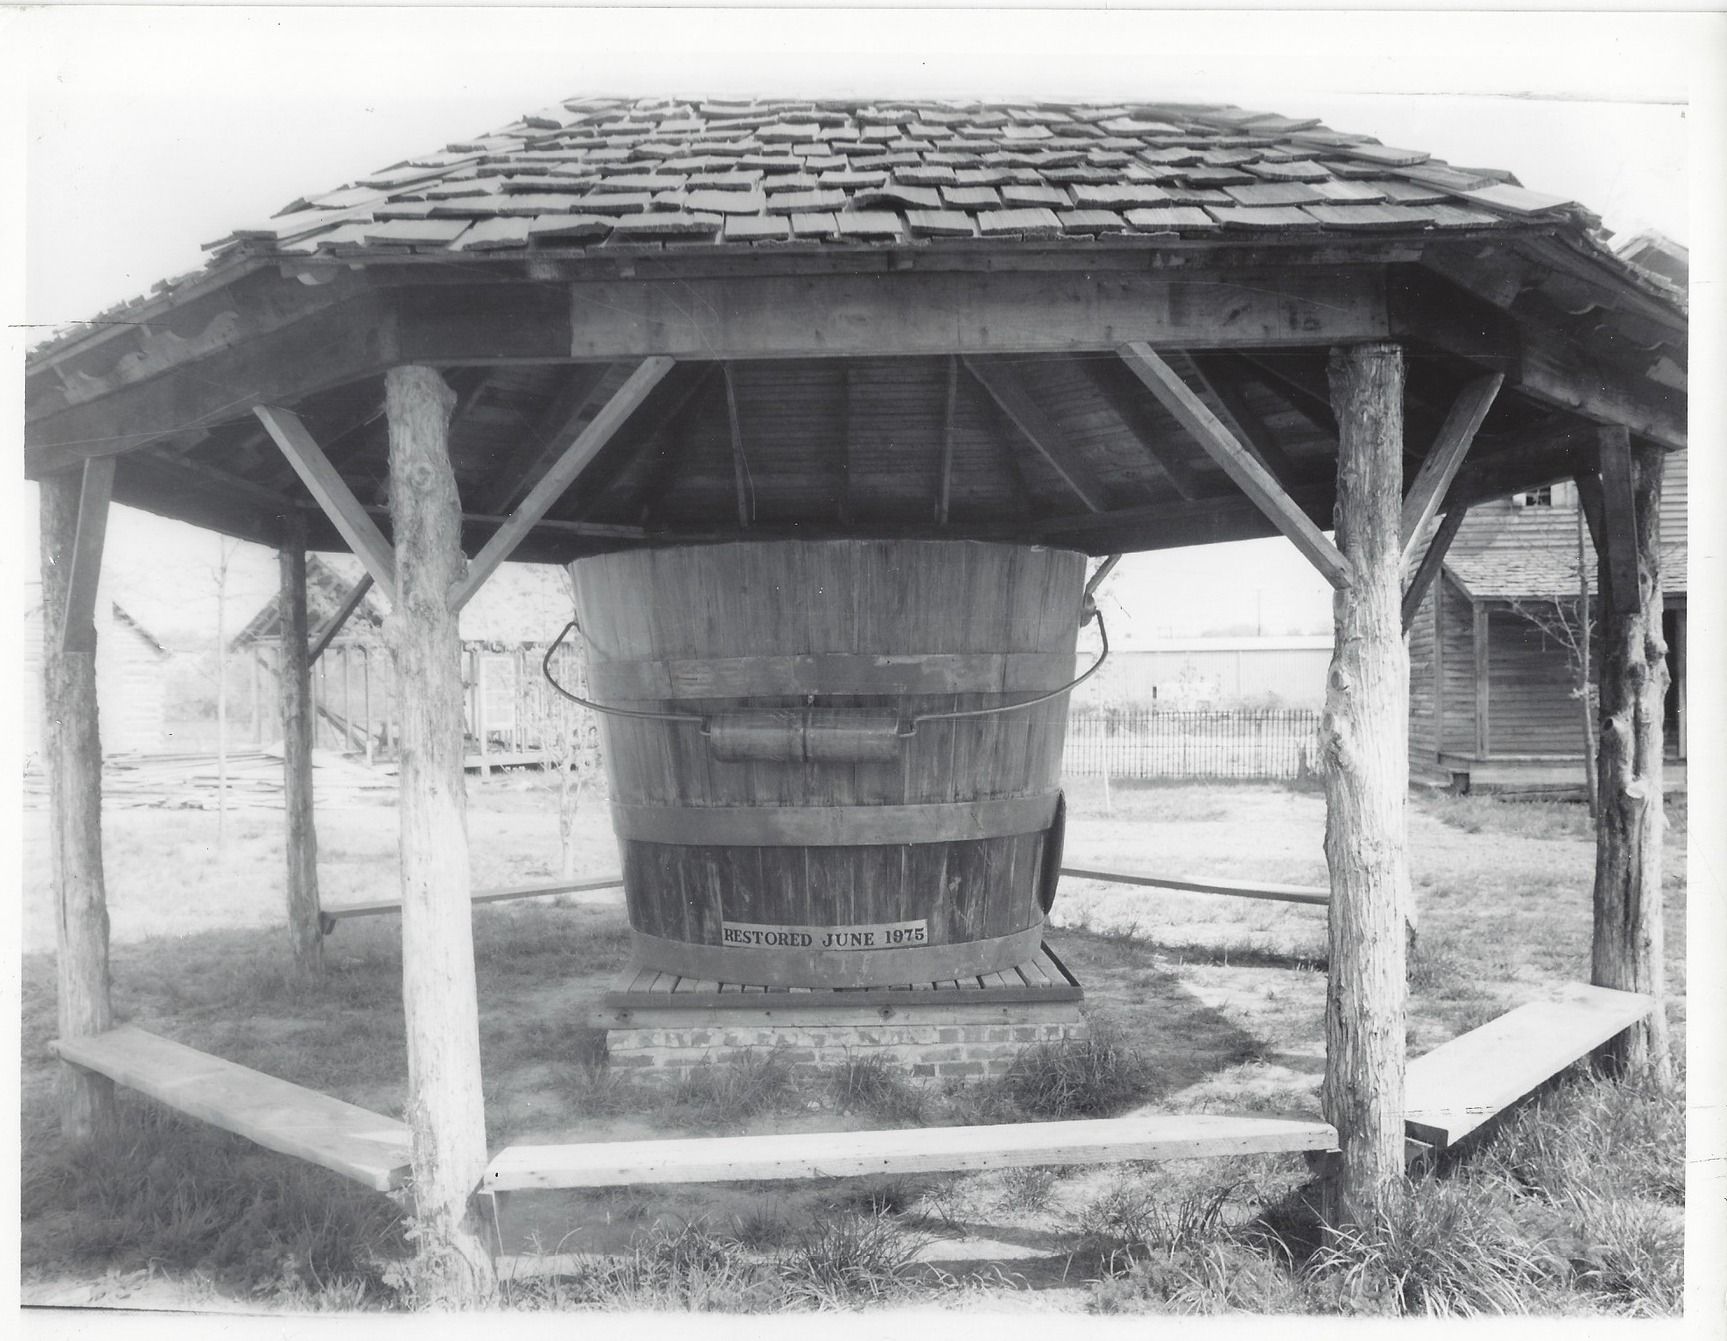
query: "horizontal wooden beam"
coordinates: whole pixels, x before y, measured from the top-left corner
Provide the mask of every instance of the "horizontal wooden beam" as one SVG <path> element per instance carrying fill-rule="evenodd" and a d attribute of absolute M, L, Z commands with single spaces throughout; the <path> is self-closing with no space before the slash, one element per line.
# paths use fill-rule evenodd
<path fill-rule="evenodd" d="M 385 299 L 371 295 L 316 309 L 302 317 L 196 357 L 171 362 L 147 379 L 122 383 L 86 401 L 58 408 L 26 406 L 26 473 L 32 478 L 73 465 L 85 457 L 123 453 L 168 436 L 244 418 L 258 404 L 296 402 L 316 392 L 382 372 L 391 363 L 390 350 L 395 338 L 394 315 Z"/>
<path fill-rule="evenodd" d="M 1061 870 L 1062 877 L 1188 892 L 1230 896 L 1258 900 L 1289 902 L 1319 906 L 1330 905 L 1330 892 L 1326 888 L 1290 885 L 1268 882 L 1242 882 L 1217 879 L 1196 879 L 1145 874 L 1116 872 L 1064 866 Z"/>
<path fill-rule="evenodd" d="M 1401 515 L 1402 563 L 1406 571 L 1423 544 L 1423 535 L 1447 492 L 1504 380 L 1501 374 L 1491 372 L 1471 381 L 1459 394 L 1448 413 L 1435 440 L 1405 496 Z"/>
<path fill-rule="evenodd" d="M 470 902 L 475 905 L 618 888 L 624 883 L 620 874 L 580 879 L 552 879 L 523 885 L 471 891 Z M 355 917 L 400 914 L 403 905 L 400 895 L 392 898 L 323 906 L 321 916 L 329 923 Z"/>
<path fill-rule="evenodd" d="M 569 285 L 573 358 L 661 355 L 695 359 L 750 359 L 955 354 L 1017 354 L 1101 350 L 1132 339 L 1175 348 L 1314 348 L 1342 339 L 1382 339 L 1389 332 L 1379 274 L 1371 269 L 1319 268 L 1246 272 L 1122 273 L 922 273 L 911 271 L 848 275 L 582 282 Z"/>
<path fill-rule="evenodd" d="M 1394 267 L 1387 294 L 1390 322 L 1397 340 L 1438 349 L 1506 375 L 1506 385 L 1531 399 L 1604 425 L 1619 425 L 1670 450 L 1683 450 L 1687 441 L 1687 399 L 1684 393 L 1597 357 L 1552 325 L 1520 320 L 1432 270 L 1418 266 Z"/>
<path fill-rule="evenodd" d="M 1349 562 L 1258 461 L 1233 436 L 1202 401 L 1148 345 L 1134 342 L 1119 349 L 1120 357 L 1205 450 L 1335 588 L 1344 586 L 1349 579 Z"/>
<path fill-rule="evenodd" d="M 1212 1157 L 1332 1149 L 1337 1138 L 1333 1128 L 1320 1122 L 1279 1118 L 1173 1114 L 1126 1118 L 866 1131 L 844 1131 L 507 1147 L 495 1157 L 480 1184 L 485 1191 L 801 1179 L 1048 1165 Z"/>
<path fill-rule="evenodd" d="M 495 533 L 468 566 L 467 572 L 451 593 L 451 610 L 459 612 L 484 582 L 513 551 L 578 478 L 592 460 L 673 366 L 674 361 L 668 358 L 644 359 L 619 389 L 577 435 L 535 485 L 509 520 Z"/>
<path fill-rule="evenodd" d="M 1107 513 L 1076 515 L 1037 523 L 1033 534 L 1043 543 L 1073 546 L 1093 555 L 1142 551 L 1274 536 L 1282 533 L 1255 502 L 1238 493 L 1226 498 L 1206 499 L 1202 503 L 1172 502 L 1117 509 Z M 1291 500 L 1311 517 L 1327 515 L 1335 497 L 1330 486 L 1305 486 L 1290 493 Z"/>
<path fill-rule="evenodd" d="M 388 597 L 393 600 L 396 587 L 392 547 L 298 416 L 286 408 L 258 405 L 253 410 L 325 514 Z"/>
<path fill-rule="evenodd" d="M 1491 444 L 1483 437 L 1460 467 L 1438 510 L 1445 511 L 1503 498 L 1512 493 L 1574 476 L 1580 470 L 1594 470 L 1598 428 L 1584 421 L 1575 421 L 1519 434 L 1508 442 L 1502 439 Z"/>

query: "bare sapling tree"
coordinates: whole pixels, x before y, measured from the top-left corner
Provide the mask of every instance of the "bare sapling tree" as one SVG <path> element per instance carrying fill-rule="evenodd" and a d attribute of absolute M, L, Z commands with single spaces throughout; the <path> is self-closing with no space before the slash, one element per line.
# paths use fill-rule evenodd
<path fill-rule="evenodd" d="M 1579 507 L 1576 518 L 1576 586 L 1573 592 L 1511 600 L 1509 609 L 1563 649 L 1570 677 L 1570 697 L 1579 704 L 1584 744 L 1584 773 L 1589 814 L 1593 817 L 1599 813 L 1599 781 L 1596 768 L 1599 699 L 1592 661 L 1592 643 L 1598 635 L 1590 595 L 1589 572 L 1594 560 L 1588 549 L 1585 516 Z"/>
<path fill-rule="evenodd" d="M 217 852 L 225 853 L 228 798 L 227 773 L 228 751 L 227 711 L 228 705 L 228 652 L 226 628 L 226 597 L 231 563 L 238 546 L 237 541 L 218 536 L 218 561 L 212 571 L 216 597 L 216 699 L 217 743 Z"/>

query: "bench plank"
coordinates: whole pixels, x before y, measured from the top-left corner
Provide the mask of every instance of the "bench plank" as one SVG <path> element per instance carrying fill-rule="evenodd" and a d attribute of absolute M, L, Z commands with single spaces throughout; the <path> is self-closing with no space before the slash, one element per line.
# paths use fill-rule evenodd
<path fill-rule="evenodd" d="M 619 874 L 573 881 L 557 879 L 504 888 L 474 891 L 470 897 L 471 903 L 478 904 L 621 887 L 623 881 Z M 325 906 L 320 910 L 323 917 L 332 920 L 354 917 L 400 913 L 402 904 L 400 897 L 365 902 Z"/>
<path fill-rule="evenodd" d="M 983 1169 L 999 1167 L 1156 1160 L 1334 1149 L 1335 1129 L 1322 1122 L 1275 1118 L 1176 1114 L 1101 1120 L 839 1132 L 820 1132 L 671 1140 L 511 1146 L 496 1155 L 481 1185 L 491 1191 L 543 1188 L 581 1188 L 672 1183 L 735 1182 Z"/>
<path fill-rule="evenodd" d="M 1562 999 L 1528 1003 L 1409 1062 L 1406 1074 L 1405 1120 L 1409 1135 L 1443 1151 L 1648 1014 L 1654 1007 L 1653 997 L 1578 984 L 1569 988 Z"/>
<path fill-rule="evenodd" d="M 129 1025 L 96 1036 L 53 1040 L 49 1047 L 65 1061 L 106 1076 L 173 1109 L 246 1138 L 262 1146 L 325 1167 L 381 1192 L 402 1188 L 411 1170 L 411 1133 L 405 1124 L 291 1083 L 211 1056 Z"/>

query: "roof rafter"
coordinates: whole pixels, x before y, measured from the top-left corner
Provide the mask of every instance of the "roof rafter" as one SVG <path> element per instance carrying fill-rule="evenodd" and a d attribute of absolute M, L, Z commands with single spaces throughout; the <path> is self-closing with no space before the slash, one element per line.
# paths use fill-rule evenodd
<path fill-rule="evenodd" d="M 1016 374 L 999 361 L 966 357 L 963 361 L 967 370 L 1036 451 L 1091 512 L 1108 511 L 1108 492 L 1086 464 L 1063 428 L 1034 401 Z"/>
<path fill-rule="evenodd" d="M 450 594 L 451 611 L 459 611 L 500 564 L 506 560 L 572 484 L 675 363 L 670 358 L 651 358 L 643 360 L 588 424 L 569 442 L 553 465 L 540 478 L 509 520 L 496 532 L 469 564 L 466 573 Z"/>
<path fill-rule="evenodd" d="M 1079 361 L 1092 385 L 1108 405 L 1112 412 L 1156 464 L 1177 494 L 1184 500 L 1198 499 L 1204 491 L 1203 483 L 1190 465 L 1163 435 L 1133 393 L 1139 384 L 1113 354 L 1108 359 L 1085 359 Z"/>
<path fill-rule="evenodd" d="M 1211 397 L 1221 412 L 1220 419 L 1278 482 L 1287 490 L 1299 479 L 1297 467 L 1273 436 L 1242 393 L 1238 384 L 1228 379 L 1227 371 L 1210 360 L 1194 355 L 1189 360 L 1201 389 Z"/>
<path fill-rule="evenodd" d="M 531 488 L 533 482 L 552 464 L 561 448 L 579 429 L 580 422 L 611 369 L 610 363 L 572 366 L 541 418 L 499 467 L 492 488 L 477 501 L 477 511 L 503 514 Z"/>

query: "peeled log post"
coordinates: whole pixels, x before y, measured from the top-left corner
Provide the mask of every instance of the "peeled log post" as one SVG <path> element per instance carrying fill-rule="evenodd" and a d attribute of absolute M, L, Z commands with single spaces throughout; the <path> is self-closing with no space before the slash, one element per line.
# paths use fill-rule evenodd
<path fill-rule="evenodd" d="M 469 857 L 465 815 L 462 654 L 450 593 L 467 569 L 461 546 L 461 510 L 448 452 L 448 423 L 457 398 L 434 370 L 411 366 L 392 369 L 385 377 L 397 589 L 386 627 L 400 689 L 400 839 L 403 981 L 407 1039 L 418 1289 L 430 1303 L 465 1304 L 484 1299 L 495 1286 L 495 1268 L 484 1242 L 474 1200 L 487 1162 L 471 915 Z"/>
<path fill-rule="evenodd" d="M 1662 1085 L 1673 1079 L 1665 1010 L 1663 906 L 1663 798 L 1664 700 L 1668 685 L 1659 556 L 1659 509 L 1665 454 L 1651 445 L 1629 446 L 1622 429 L 1603 434 L 1599 572 L 1601 647 L 1599 702 L 1597 853 L 1593 897 L 1592 981 L 1595 985 L 1652 995 L 1655 1011 L 1604 1049 L 1600 1059 L 1609 1070 L 1621 1073 L 1647 1072 Z M 1634 589 L 1613 581 L 1611 567 L 1631 557 L 1635 563 Z"/>
<path fill-rule="evenodd" d="M 1322 761 L 1327 803 L 1325 851 L 1330 874 L 1329 971 L 1325 1024 L 1326 1067 L 1322 1091 L 1323 1114 L 1339 1133 L 1342 1156 L 1335 1177 L 1336 1213 L 1347 1221 L 1371 1205 L 1380 1189 L 1403 1173 L 1407 915 L 1411 902 L 1406 846 L 1408 656 L 1401 631 L 1400 588 L 1403 360 L 1397 345 L 1364 345 L 1334 350 L 1330 365 L 1331 396 L 1340 427 L 1335 542 L 1351 566 L 1348 580 L 1334 595 L 1335 640 L 1322 727 Z"/>
<path fill-rule="evenodd" d="M 317 974 L 323 967 L 312 768 L 314 718 L 308 644 L 306 534 L 303 520 L 295 514 L 286 520 L 280 553 L 280 701 L 282 717 L 288 923 L 297 971 Z"/>
<path fill-rule="evenodd" d="M 95 671 L 96 636 L 93 624 L 61 637 L 69 603 L 72 554 L 77 530 L 81 481 L 77 471 L 46 476 L 40 483 L 40 549 L 43 601 L 44 743 L 50 793 L 51 865 L 56 901 L 57 1026 L 61 1038 L 100 1034 L 112 1027 L 108 949 L 109 935 L 101 841 L 101 761 Z M 113 1081 L 64 1062 L 61 1066 L 61 1132 L 68 1142 L 86 1142 L 113 1132 L 116 1116 Z"/>

